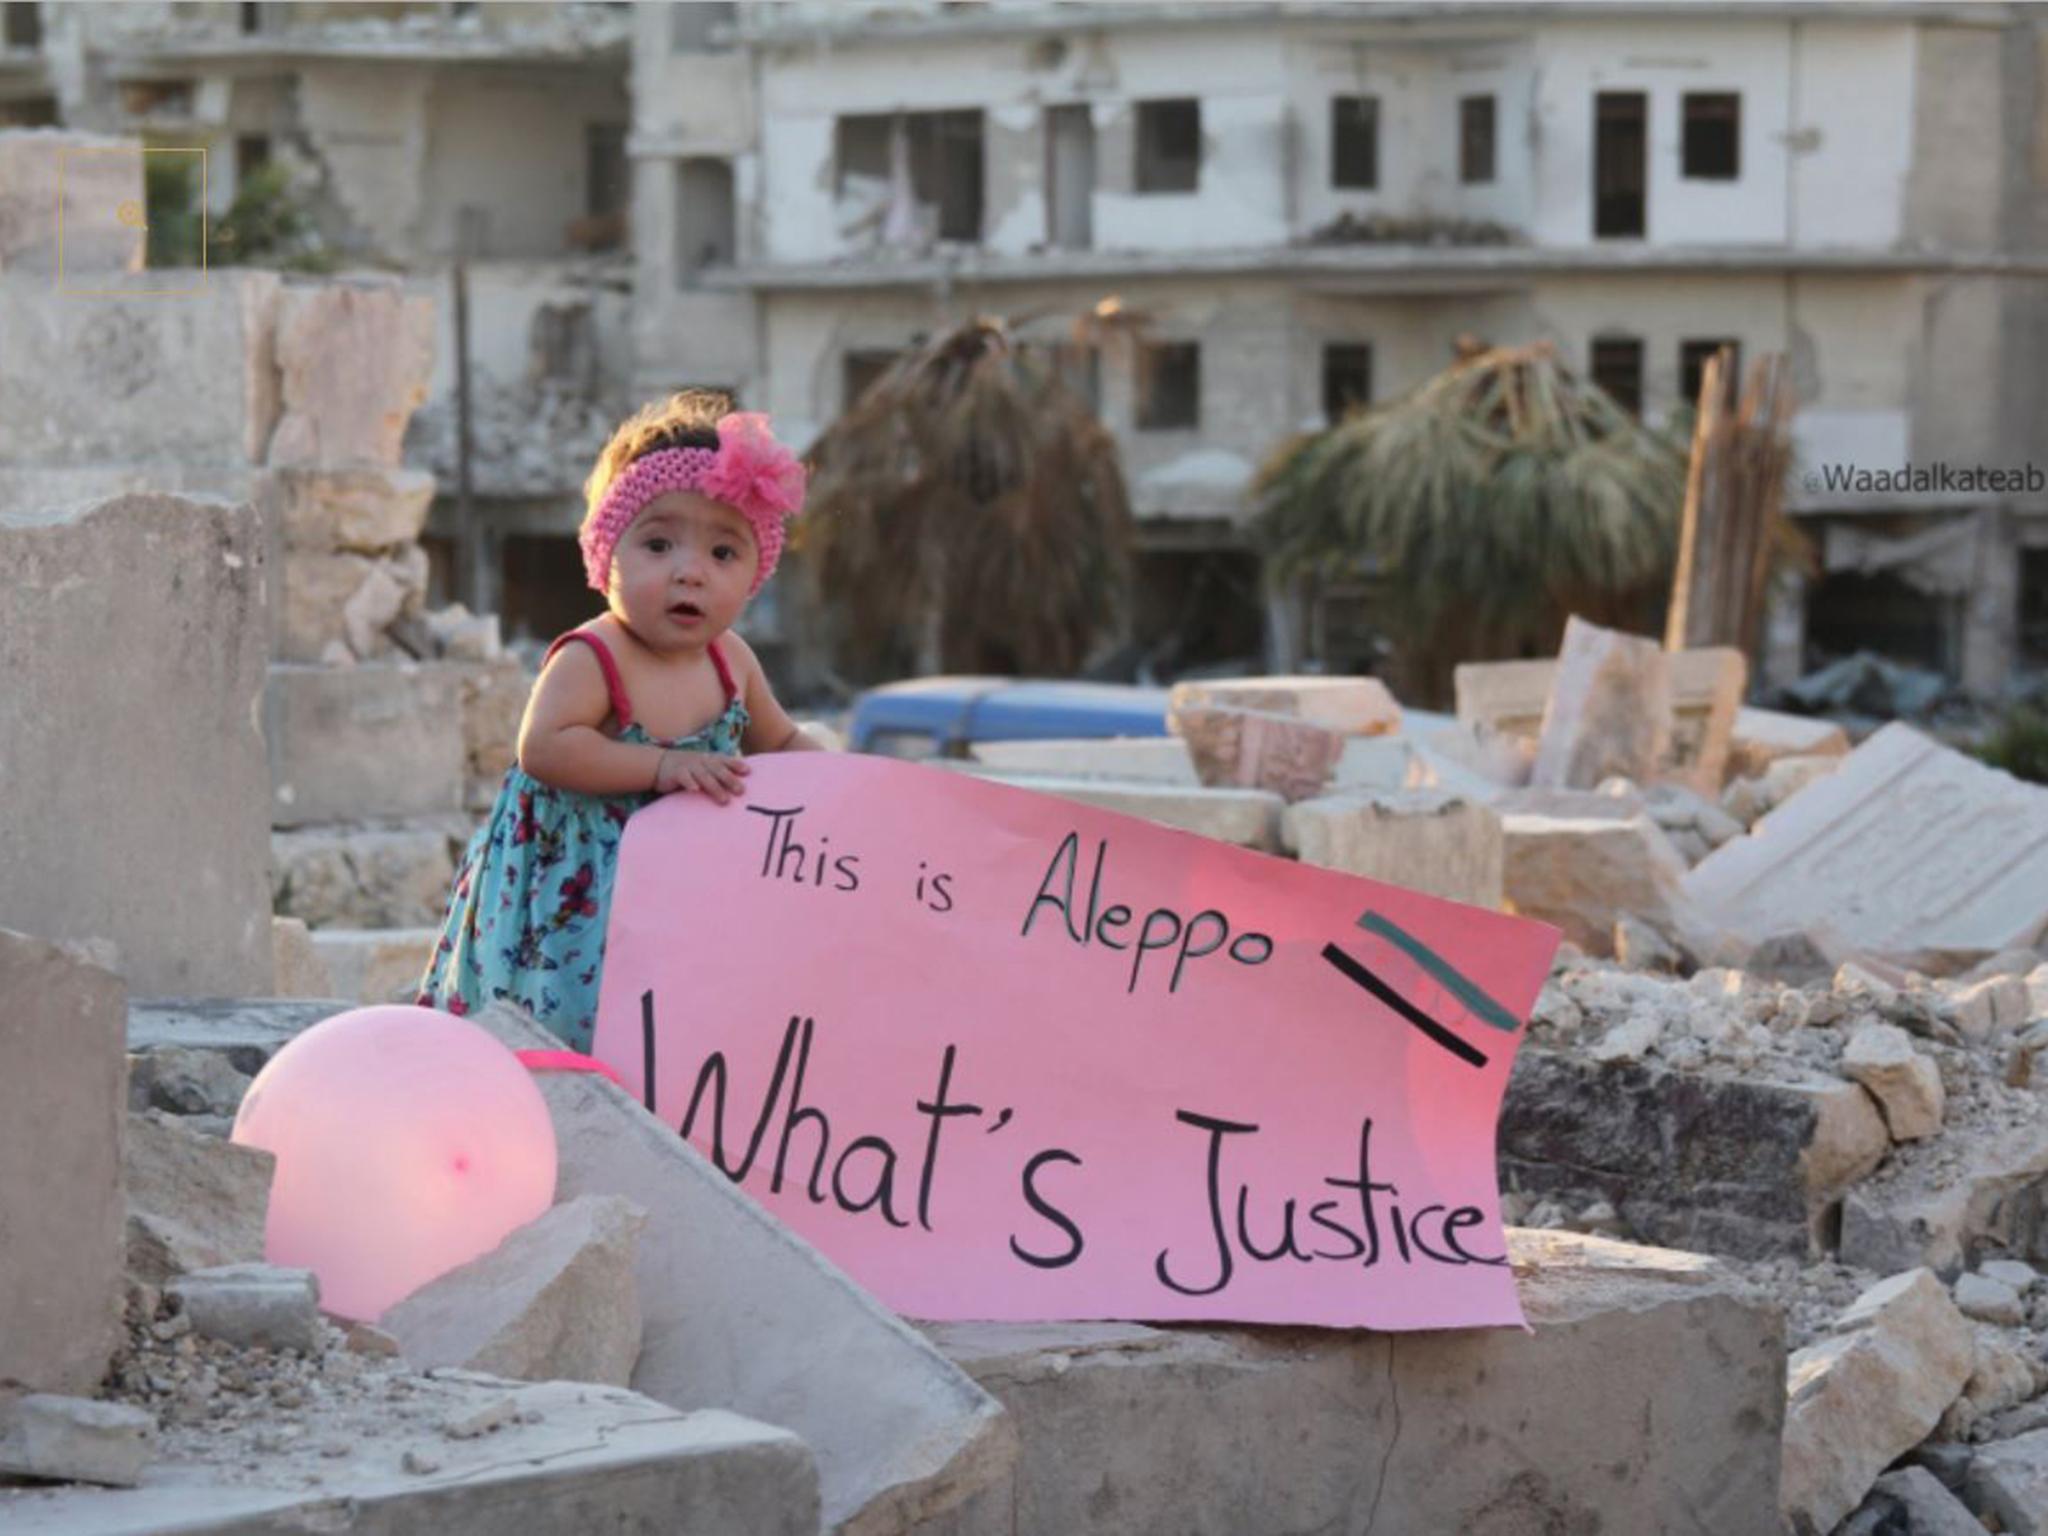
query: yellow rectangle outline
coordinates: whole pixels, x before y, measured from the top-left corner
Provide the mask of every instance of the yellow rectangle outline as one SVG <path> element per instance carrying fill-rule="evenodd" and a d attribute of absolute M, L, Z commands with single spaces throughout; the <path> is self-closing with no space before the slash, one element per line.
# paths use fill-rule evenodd
<path fill-rule="evenodd" d="M 57 229 L 57 281 L 55 292 L 60 296 L 134 297 L 157 296 L 195 296 L 204 292 L 204 278 L 207 271 L 208 151 L 206 147 L 95 145 L 59 145 L 57 149 L 57 189 L 55 210 Z M 73 152 L 197 154 L 201 160 L 201 195 L 199 201 L 201 225 L 201 281 L 199 286 L 186 290 L 81 290 L 64 286 L 63 240 L 64 174 L 65 155 Z"/>

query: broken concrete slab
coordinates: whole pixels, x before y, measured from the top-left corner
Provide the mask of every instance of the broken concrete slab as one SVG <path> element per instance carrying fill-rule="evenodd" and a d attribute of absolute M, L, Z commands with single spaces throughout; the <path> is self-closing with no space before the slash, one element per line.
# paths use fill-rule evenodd
<path fill-rule="evenodd" d="M 1995 1517 L 2010 1536 L 2048 1536 L 2048 1428 L 1978 1448 L 1965 1482 L 1965 1500 L 1974 1511 Z"/>
<path fill-rule="evenodd" d="M 128 1116 L 123 1162 L 127 1212 L 127 1273 L 133 1279 L 160 1287 L 179 1274 L 261 1259 L 275 1158 L 269 1152 L 191 1130 L 160 1112 Z"/>
<path fill-rule="evenodd" d="M 1874 1484 L 1874 1495 L 1897 1505 L 1897 1513 L 1911 1536 L 1983 1536 L 1984 1528 L 1967 1507 L 1923 1467 L 1914 1466 L 1885 1474 Z"/>
<path fill-rule="evenodd" d="M 241 1073 L 252 1078 L 281 1047 L 307 1028 L 354 1005 L 343 999 L 143 999 L 129 1004 L 127 1011 L 127 1044 L 130 1052 L 144 1053 L 163 1048 L 182 1048 L 221 1053 Z"/>
<path fill-rule="evenodd" d="M 1685 877 L 1686 892 L 1751 943 L 1825 919 L 1855 947 L 1939 971 L 2002 950 L 2033 945 L 2048 926 L 2048 791 L 1985 766 L 1895 722 L 1859 746 L 1839 768 L 1765 817 L 1750 836 L 1724 844 Z"/>
<path fill-rule="evenodd" d="M 10 1409 L 6 1432 L 0 1435 L 0 1474 L 48 1481 L 89 1483 L 115 1487 L 135 1487 L 152 1456 L 156 1422 L 148 1411 L 127 1405 L 68 1396 L 34 1393 L 21 1397 Z"/>
<path fill-rule="evenodd" d="M 331 980 L 313 947 L 306 923 L 299 918 L 273 915 L 272 940 L 275 979 L 273 990 L 281 997 L 325 997 L 333 995 Z"/>
<path fill-rule="evenodd" d="M 280 375 L 282 413 L 264 458 L 271 467 L 358 468 L 396 470 L 406 427 L 413 412 L 425 402 L 432 368 L 434 310 L 432 298 L 409 292 L 397 281 L 375 279 L 290 285 L 283 291 L 277 320 L 276 360 Z"/>
<path fill-rule="evenodd" d="M 131 987 L 163 995 L 268 991 L 272 981 L 264 747 L 254 709 L 263 685 L 266 618 L 263 540 L 249 507 L 140 494 L 39 515 L 0 512 L 0 659 L 10 682 L 0 693 L 0 847 L 6 848 L 8 877 L 0 886 L 0 923 L 57 940 L 111 939 Z M 118 658 L 120 663 L 79 670 L 86 657 Z"/>
<path fill-rule="evenodd" d="M 407 1360 L 419 1368 L 451 1366 L 522 1380 L 568 1380 L 628 1385 L 641 1348 L 643 1325 L 635 1278 L 636 1248 L 648 1213 L 618 1196 L 578 1196 L 509 1234 L 495 1249 L 443 1275 L 387 1310 L 377 1324 L 397 1341 Z"/>
<path fill-rule="evenodd" d="M 1367 736 L 1394 734 L 1401 728 L 1402 710 L 1382 681 L 1366 676 L 1276 675 L 1180 682 L 1169 692 L 1169 724 L 1176 713 L 1190 708 L 1215 707 L 1267 711 L 1294 716 L 1345 734 Z"/>
<path fill-rule="evenodd" d="M 1498 1127 L 1499 1164 L 1505 1186 L 1534 1196 L 1567 1199 L 1575 1205 L 1605 1198 L 1643 1238 L 1679 1248 L 1746 1258 L 1820 1256 L 1832 1209 L 1884 1158 L 1890 1138 L 1869 1096 L 1856 1085 L 1816 1073 L 1803 1078 L 1713 1077 L 1620 1058 L 1608 1065 L 1578 1055 L 1524 1046 L 1515 1062 Z"/>
<path fill-rule="evenodd" d="M 1917 1140 L 1940 1133 L 1946 1100 L 1939 1069 L 1933 1060 L 1919 1051 L 1906 1031 L 1896 1026 L 1870 1020 L 1856 1027 L 1844 1048 L 1840 1064 L 1845 1075 L 1868 1090 L 1877 1101 L 1894 1141 Z"/>
<path fill-rule="evenodd" d="M 199 1335 L 244 1347 L 314 1351 L 319 1345 L 318 1281 L 311 1270 L 248 1262 L 213 1267 L 175 1278 L 166 1287 L 166 1294 L 177 1301 Z"/>
<path fill-rule="evenodd" d="M 254 500 L 288 550 L 297 552 L 381 554 L 418 541 L 437 485 L 432 474 L 415 469 L 358 467 L 354 468 L 272 468 L 257 474 L 253 486 Z"/>
<path fill-rule="evenodd" d="M 330 978 L 332 990 L 364 1004 L 415 1001 L 439 935 L 438 928 L 411 928 L 403 929 L 323 929 L 313 935 L 313 944 Z"/>
<path fill-rule="evenodd" d="M 119 1340 L 123 1211 L 121 1165 L 125 1096 L 122 1039 L 127 1003 L 120 979 L 42 940 L 0 929 L 0 1152 L 0 1385 L 76 1395 L 95 1389 Z"/>
<path fill-rule="evenodd" d="M 788 1426 L 804 1437 L 816 1456 L 826 1528 L 856 1536 L 881 1536 L 951 1507 L 1007 1475 L 1016 1454 L 1014 1435 L 998 1404 L 920 1337 L 744 1195 L 692 1147 L 609 1082 L 592 1074 L 556 1073 L 539 1079 L 556 1121 L 560 1200 L 587 1194 L 621 1194 L 649 1212 L 636 1267 L 646 1329 L 634 1389 L 681 1409 L 717 1404 Z M 546 1048 L 553 1039 L 514 1011 L 494 1005 L 476 1019 L 514 1048 Z"/>
<path fill-rule="evenodd" d="M 1743 706 L 1736 713 L 1726 774 L 1729 779 L 1759 776 L 1775 759 L 1788 756 L 1845 756 L 1851 748 L 1846 733 L 1840 725 L 1832 721 Z"/>
<path fill-rule="evenodd" d="M 457 855 L 474 828 L 469 817 L 452 814 L 392 822 L 332 824 L 277 831 L 272 836 L 272 893 L 276 911 L 301 919 L 314 929 L 402 929 L 436 925 L 445 912 Z"/>
<path fill-rule="evenodd" d="M 1186 743 L 1176 736 L 1140 738 L 1072 739 L 977 743 L 969 748 L 973 760 L 999 772 L 1129 780 L 1193 787 L 1199 784 Z"/>
<path fill-rule="evenodd" d="M 1303 800 L 1283 812 L 1283 842 L 1295 849 L 1300 862 L 1330 868 L 1491 909 L 1499 908 L 1503 894 L 1503 838 L 1500 818 L 1490 806 L 1439 790 L 1400 790 L 1383 792 L 1344 792 Z"/>
<path fill-rule="evenodd" d="M 1840 1251 L 1842 1262 L 1885 1275 L 1924 1265 L 1947 1277 L 1958 1273 L 1977 1249 L 1994 1244 L 2006 1251 L 2026 1252 L 2040 1225 L 2040 1200 L 2035 1190 L 2048 1175 L 2048 1126 L 2025 1124 L 1988 1130 L 1952 1126 L 1936 1144 L 1941 1159 L 1925 1174 L 1903 1169 L 1900 1176 L 1852 1190 L 1844 1200 Z"/>
<path fill-rule="evenodd" d="M 1959 1276 L 1954 1285 L 1953 1298 L 1958 1308 L 1967 1316 L 2002 1326 L 2018 1326 L 2024 1322 L 2026 1315 L 2017 1290 L 2000 1280 L 1978 1272 L 1968 1272 Z"/>
<path fill-rule="evenodd" d="M 1793 1355 L 1788 1363 L 1782 1498 L 1784 1513 L 1798 1536 L 1823 1536 L 1859 1504 L 1884 1469 L 1927 1436 L 1968 1379 L 1974 1359 L 1973 1331 L 1932 1272 L 1921 1268 L 1876 1283 L 1837 1319 L 1831 1335 Z"/>
<path fill-rule="evenodd" d="M 392 1411 L 351 1421 L 339 1455 L 329 1456 L 324 1436 L 267 1452 L 246 1467 L 206 1443 L 224 1439 L 217 1427 L 198 1431 L 191 1444 L 174 1453 L 159 1440 L 159 1456 L 134 1490 L 0 1490 L 0 1526 L 14 1536 L 138 1536 L 174 1530 L 182 1536 L 236 1536 L 344 1528 L 353 1536 L 406 1536 L 426 1530 L 446 1536 L 489 1536 L 514 1528 L 523 1536 L 589 1536 L 591 1530 L 745 1532 L 750 1536 L 814 1536 L 820 1526 L 816 1472 L 807 1449 L 795 1434 L 724 1411 L 681 1414 L 628 1391 L 566 1383 L 528 1385 L 437 1376 L 407 1398 L 405 1417 Z M 486 1435 L 462 1441 L 424 1430 L 415 1415 L 428 1404 L 445 1416 L 509 1394 L 514 1413 Z M 247 1437 L 226 1447 L 248 1459 Z"/>
<path fill-rule="evenodd" d="M 349 668 L 273 665 L 264 691 L 263 714 L 272 789 L 270 821 L 280 828 L 320 822 L 407 818 L 459 811 L 463 804 L 465 758 L 460 701 L 460 666 L 433 664 L 367 664 Z"/>
<path fill-rule="evenodd" d="M 1285 803 L 1279 795 L 1266 790 L 1219 788 L 1184 788 L 1160 784 L 1137 784 L 1104 780 L 1015 774 L 962 765 L 957 770 L 993 781 L 1137 817 L 1259 851 L 1274 852 L 1280 847 L 1280 819 Z"/>
<path fill-rule="evenodd" d="M 1504 895 L 1514 912 L 1554 924 L 1589 954 L 1611 956 L 1615 920 L 1630 914 L 1666 932 L 1679 933 L 1691 924 L 1683 896 L 1684 860 L 1649 816 L 1552 816 L 1510 811 L 1502 816 Z"/>
<path fill-rule="evenodd" d="M 1574 616 L 1568 620 L 1547 699 L 1530 781 L 1533 786 L 1590 789 L 1613 774 L 1641 783 L 1650 781 L 1669 751 L 1673 695 L 1665 651 L 1657 641 L 1595 626 Z"/>
<path fill-rule="evenodd" d="M 1192 706 L 1175 710 L 1171 723 L 1185 741 L 1199 781 L 1207 787 L 1238 787 L 1272 791 L 1291 803 L 1319 794 L 1330 782 L 1347 738 L 1332 729 L 1295 716 L 1251 709 Z"/>
<path fill-rule="evenodd" d="M 135 1112 L 157 1109 L 173 1115 L 234 1115 L 249 1084 L 249 1077 L 216 1052 L 169 1046 L 128 1058 L 128 1107 Z"/>
<path fill-rule="evenodd" d="M 1090 1324 L 943 1324 L 926 1329 L 947 1353 L 1000 1398 L 1016 1421 L 1023 1451 L 1013 1479 L 949 1517 L 917 1527 L 923 1536 L 1120 1536 L 1125 1532 L 1430 1531 L 1625 1531 L 1635 1536 L 1776 1530 L 1778 1432 L 1783 1410 L 1781 1316 L 1709 1259 L 1581 1237 L 1510 1230 L 1510 1249 L 1533 1334 L 1504 1330 L 1408 1333 Z"/>

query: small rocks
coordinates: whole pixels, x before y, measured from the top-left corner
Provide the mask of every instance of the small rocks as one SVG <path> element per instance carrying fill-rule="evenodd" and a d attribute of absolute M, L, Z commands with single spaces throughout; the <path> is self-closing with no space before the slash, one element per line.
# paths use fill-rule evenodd
<path fill-rule="evenodd" d="M 2030 1001 L 2027 981 L 2018 976 L 1998 975 L 1948 992 L 1940 1006 L 1940 1016 L 1966 1040 L 1977 1043 L 2024 1028 L 2028 1022 Z"/>
<path fill-rule="evenodd" d="M 1942 1127 L 1946 1100 L 1941 1075 L 1935 1064 L 1916 1049 L 1905 1031 L 1893 1025 L 1871 1022 L 1860 1025 L 1849 1038 L 1840 1062 L 1843 1073 L 1866 1088 L 1877 1099 L 1894 1141 L 1910 1141 L 1935 1135 Z"/>
<path fill-rule="evenodd" d="M 1985 1321 L 2007 1326 L 2017 1326 L 2025 1322 L 2025 1313 L 2018 1293 L 2011 1286 L 1981 1273 L 1966 1273 L 1958 1278 L 1954 1291 L 1955 1304 L 1967 1315 Z"/>
<path fill-rule="evenodd" d="M 402 1469 L 409 1474 L 418 1475 L 428 1475 L 441 1471 L 442 1461 L 418 1449 L 408 1449 L 403 1454 L 401 1461 Z"/>
<path fill-rule="evenodd" d="M 518 1419 L 518 1404 L 512 1397 L 505 1396 L 469 1408 L 443 1422 L 442 1433 L 452 1439 L 470 1439 L 479 1437 Z"/>

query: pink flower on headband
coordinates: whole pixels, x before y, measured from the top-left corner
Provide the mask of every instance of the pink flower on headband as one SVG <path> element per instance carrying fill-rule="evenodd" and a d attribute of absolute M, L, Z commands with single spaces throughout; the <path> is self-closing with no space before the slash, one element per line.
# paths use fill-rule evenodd
<path fill-rule="evenodd" d="M 731 505 L 752 518 L 757 509 L 783 516 L 794 512 L 802 505 L 806 477 L 802 464 L 772 436 L 766 415 L 759 413 L 732 413 L 716 423 L 721 445 L 710 467 L 703 472 L 699 487 L 703 494 Z"/>
<path fill-rule="evenodd" d="M 747 520 L 759 552 L 757 574 L 748 595 L 757 592 L 776 568 L 784 542 L 783 519 L 801 509 L 806 485 L 805 468 L 789 450 L 774 439 L 765 414 L 732 412 L 716 422 L 719 448 L 662 448 L 640 456 L 621 473 L 586 519 L 579 536 L 590 587 L 601 592 L 608 590 L 611 561 L 618 541 L 646 505 L 669 491 L 695 491 L 731 506 Z"/>

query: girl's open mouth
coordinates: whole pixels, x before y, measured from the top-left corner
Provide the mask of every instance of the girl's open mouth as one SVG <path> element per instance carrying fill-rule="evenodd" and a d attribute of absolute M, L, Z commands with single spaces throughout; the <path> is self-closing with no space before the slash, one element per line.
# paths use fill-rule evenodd
<path fill-rule="evenodd" d="M 681 619 L 692 620 L 703 617 L 702 610 L 692 603 L 684 602 L 672 606 L 669 610 L 670 614 Z"/>

